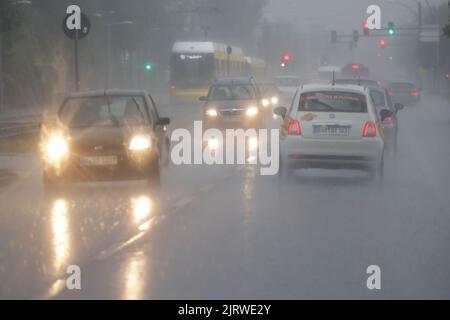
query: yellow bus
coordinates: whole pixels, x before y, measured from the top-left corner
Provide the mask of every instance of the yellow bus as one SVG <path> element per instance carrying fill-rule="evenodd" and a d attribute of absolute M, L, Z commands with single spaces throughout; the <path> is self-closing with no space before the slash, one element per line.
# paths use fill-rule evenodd
<path fill-rule="evenodd" d="M 171 96 L 181 101 L 188 100 L 195 100 L 202 96 L 206 96 L 208 91 L 209 85 L 216 79 L 227 77 L 244 76 L 246 61 L 242 49 L 238 47 L 231 46 L 232 52 L 229 56 L 227 53 L 227 45 L 213 42 L 175 42 L 172 49 L 170 67 L 170 82 Z"/>

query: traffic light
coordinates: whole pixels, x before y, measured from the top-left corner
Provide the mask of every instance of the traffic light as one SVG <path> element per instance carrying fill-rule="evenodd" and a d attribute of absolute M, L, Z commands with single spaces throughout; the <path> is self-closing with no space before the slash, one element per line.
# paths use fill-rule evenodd
<path fill-rule="evenodd" d="M 145 71 L 149 73 L 153 71 L 153 67 L 154 67 L 152 63 L 146 63 L 145 66 Z"/>
<path fill-rule="evenodd" d="M 388 25 L 388 35 L 391 36 L 395 35 L 396 31 L 395 29 L 395 25 L 394 22 L 389 22 Z"/>
<path fill-rule="evenodd" d="M 291 58 L 289 54 L 284 54 L 281 58 L 281 67 L 283 67 L 283 68 L 288 66 L 291 60 Z"/>
<path fill-rule="evenodd" d="M 362 27 L 363 27 L 363 32 L 364 36 L 368 36 L 369 34 L 369 26 L 368 22 L 365 22 Z"/>
<path fill-rule="evenodd" d="M 331 41 L 332 43 L 336 43 L 337 41 L 337 31 L 331 31 Z"/>
<path fill-rule="evenodd" d="M 357 43 L 359 39 L 359 32 L 358 30 L 354 30 L 353 33 L 353 42 Z"/>
<path fill-rule="evenodd" d="M 379 43 L 380 48 L 384 49 L 386 46 L 386 41 L 385 39 L 381 39 L 380 38 Z"/>

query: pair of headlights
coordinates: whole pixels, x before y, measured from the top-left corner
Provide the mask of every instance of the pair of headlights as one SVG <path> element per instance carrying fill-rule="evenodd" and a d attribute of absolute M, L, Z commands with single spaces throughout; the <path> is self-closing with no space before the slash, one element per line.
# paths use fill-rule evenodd
<path fill-rule="evenodd" d="M 267 98 L 262 99 L 262 103 L 263 107 L 267 108 L 271 103 L 274 106 L 278 105 L 279 101 L 279 98 L 277 96 L 273 96 L 273 97 L 269 99 Z"/>
<path fill-rule="evenodd" d="M 64 136 L 60 134 L 56 135 L 52 135 L 48 140 L 46 146 L 46 151 L 48 159 L 52 162 L 58 161 L 65 157 L 69 152 L 69 140 Z M 151 140 L 148 136 L 144 135 L 134 135 L 128 144 L 128 149 L 132 151 L 141 151 L 146 150 L 151 148 Z"/>
<path fill-rule="evenodd" d="M 259 109 L 255 106 L 251 106 L 247 108 L 246 108 L 245 112 L 246 116 L 250 117 L 254 117 L 259 113 Z M 209 108 L 211 109 L 206 110 L 206 115 L 210 117 L 217 117 L 218 115 L 218 111 L 214 108 Z"/>

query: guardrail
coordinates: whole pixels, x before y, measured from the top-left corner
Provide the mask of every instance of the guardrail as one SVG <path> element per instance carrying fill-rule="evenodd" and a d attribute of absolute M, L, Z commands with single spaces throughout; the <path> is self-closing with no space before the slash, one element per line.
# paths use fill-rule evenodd
<path fill-rule="evenodd" d="M 4 139 L 16 137 L 26 136 L 35 133 L 39 132 L 39 125 L 41 121 L 41 116 L 37 115 L 31 115 L 27 116 L 21 116 L 4 118 L 0 118 L 0 139 Z"/>

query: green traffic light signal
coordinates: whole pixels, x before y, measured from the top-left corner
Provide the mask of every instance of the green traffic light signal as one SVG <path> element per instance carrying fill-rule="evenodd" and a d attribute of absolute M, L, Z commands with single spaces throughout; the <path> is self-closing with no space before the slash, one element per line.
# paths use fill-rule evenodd
<path fill-rule="evenodd" d="M 153 69 L 153 64 L 149 63 L 145 64 L 145 69 L 147 72 L 151 72 Z"/>
<path fill-rule="evenodd" d="M 393 22 L 389 22 L 388 25 L 388 35 L 392 36 L 394 35 L 396 31 L 395 30 L 395 26 Z"/>

